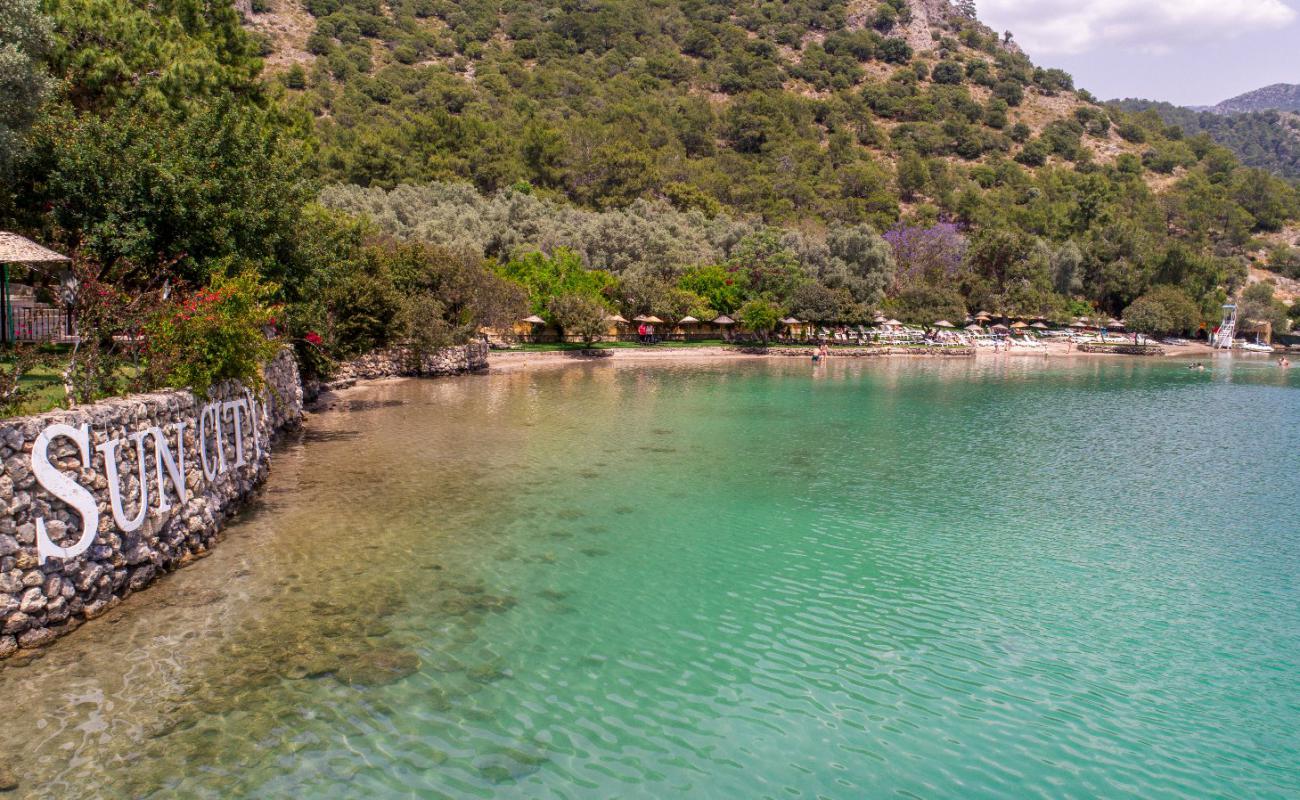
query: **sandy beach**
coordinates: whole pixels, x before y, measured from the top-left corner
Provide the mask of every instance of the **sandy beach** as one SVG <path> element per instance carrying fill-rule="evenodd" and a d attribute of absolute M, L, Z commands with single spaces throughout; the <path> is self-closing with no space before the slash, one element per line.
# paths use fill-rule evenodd
<path fill-rule="evenodd" d="M 810 358 L 813 352 L 810 348 L 804 353 L 792 353 L 790 349 L 774 348 L 770 355 L 729 347 L 717 346 L 684 348 L 676 347 L 613 348 L 600 351 L 607 354 L 597 358 L 582 355 L 577 351 L 523 351 L 493 350 L 489 357 L 490 369 L 494 371 L 514 371 L 533 368 L 608 361 L 654 363 L 672 362 L 677 363 L 707 362 L 721 360 L 751 360 L 769 358 Z M 854 354 L 854 348 L 830 348 L 829 359 L 909 359 L 926 360 L 934 358 L 1019 359 L 1108 359 L 1141 357 L 1110 353 L 1083 352 L 1065 342 L 1043 342 L 1043 349 L 1017 348 L 995 352 L 989 348 L 975 348 L 974 355 L 923 351 L 909 352 L 899 347 L 888 353 Z M 1205 344 L 1195 343 L 1179 347 L 1166 347 L 1163 358 L 1210 358 L 1216 352 Z"/>

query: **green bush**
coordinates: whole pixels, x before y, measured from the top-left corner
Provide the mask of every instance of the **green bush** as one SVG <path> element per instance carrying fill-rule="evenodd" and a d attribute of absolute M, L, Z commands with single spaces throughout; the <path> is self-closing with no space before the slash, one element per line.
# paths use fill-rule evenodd
<path fill-rule="evenodd" d="M 770 336 L 780 322 L 781 316 L 780 308 L 774 303 L 768 300 L 757 298 L 746 302 L 737 312 L 737 321 L 748 330 L 758 335 L 763 343 L 767 343 Z"/>
<path fill-rule="evenodd" d="M 226 380 L 237 380 L 252 388 L 262 386 L 261 368 L 281 347 L 267 335 L 274 330 L 276 309 L 269 302 L 279 288 L 260 281 L 255 272 L 246 271 L 235 277 L 215 277 L 207 289 L 198 291 L 159 312 L 148 324 L 145 332 L 148 368 L 157 384 L 190 389 L 202 395 L 213 384 Z"/>

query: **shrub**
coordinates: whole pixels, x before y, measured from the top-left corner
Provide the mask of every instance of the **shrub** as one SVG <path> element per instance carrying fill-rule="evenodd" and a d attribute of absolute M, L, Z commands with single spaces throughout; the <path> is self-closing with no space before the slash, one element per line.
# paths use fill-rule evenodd
<path fill-rule="evenodd" d="M 608 312 L 604 305 L 589 297 L 579 294 L 569 293 L 552 298 L 547 306 L 549 315 L 565 336 L 577 336 L 585 343 L 590 344 L 603 334 L 606 326 L 604 319 Z"/>
<path fill-rule="evenodd" d="M 237 380 L 252 388 L 261 387 L 261 366 L 279 350 L 279 345 L 268 336 L 276 322 L 269 300 L 278 287 L 261 282 L 254 271 L 246 271 L 233 278 L 216 276 L 209 286 L 158 312 L 146 327 L 147 356 L 151 373 L 159 384 L 190 389 L 200 394 L 222 380 Z"/>
<path fill-rule="evenodd" d="M 763 343 L 767 343 L 771 334 L 776 328 L 780 321 L 780 310 L 775 304 L 768 300 L 757 298 L 749 301 L 740 307 L 737 313 L 737 319 L 745 327 L 759 336 Z"/>
<path fill-rule="evenodd" d="M 955 85 L 963 82 L 964 72 L 960 64 L 952 61 L 943 61 L 935 66 L 931 73 L 931 80 L 936 83 L 941 84 Z"/>
<path fill-rule="evenodd" d="M 1193 329 L 1200 322 L 1200 315 L 1196 303 L 1182 290 L 1173 286 L 1157 286 L 1137 299 L 1124 310 L 1123 316 L 1128 330 L 1153 335 L 1159 334 L 1184 333 Z"/>

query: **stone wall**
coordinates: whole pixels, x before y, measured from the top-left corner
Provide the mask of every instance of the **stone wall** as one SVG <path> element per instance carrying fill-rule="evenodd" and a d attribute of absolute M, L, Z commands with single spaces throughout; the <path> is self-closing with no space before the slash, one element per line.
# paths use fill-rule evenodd
<path fill-rule="evenodd" d="M 1078 351 L 1092 353 L 1106 353 L 1143 356 L 1163 356 L 1166 350 L 1157 345 L 1109 344 L 1093 343 L 1083 343 L 1078 345 Z"/>
<path fill-rule="evenodd" d="M 339 364 L 327 382 L 309 382 L 306 388 L 307 400 L 312 402 L 321 392 L 349 387 L 359 380 L 371 380 L 388 377 L 431 377 L 482 371 L 488 368 L 488 344 L 482 341 L 436 350 L 417 358 L 408 347 L 395 347 L 374 351 L 351 361 Z"/>
<path fill-rule="evenodd" d="M 0 514 L 0 659 L 23 648 L 40 646 L 102 614 L 165 573 L 206 554 L 223 525 L 268 475 L 272 441 L 280 431 L 301 422 L 302 389 L 292 352 L 285 350 L 265 370 L 265 387 L 256 395 L 233 381 L 213 388 L 204 399 L 182 390 L 137 395 L 0 423 L 0 504 L 7 513 Z"/>
<path fill-rule="evenodd" d="M 875 346 L 837 346 L 829 348 L 829 358 L 857 358 L 891 356 L 945 357 L 974 357 L 975 348 L 967 346 L 933 347 L 914 347 L 877 345 Z M 818 351 L 814 347 L 792 347 L 770 346 L 765 348 L 761 347 L 739 347 L 729 348 L 750 354 L 806 358 L 810 359 Z"/>

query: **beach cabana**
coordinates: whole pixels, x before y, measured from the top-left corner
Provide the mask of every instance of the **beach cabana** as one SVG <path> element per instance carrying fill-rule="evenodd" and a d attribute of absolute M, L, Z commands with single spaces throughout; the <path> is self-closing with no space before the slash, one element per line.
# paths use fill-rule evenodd
<path fill-rule="evenodd" d="M 674 327 L 673 332 L 675 337 L 680 336 L 682 341 L 686 341 L 692 334 L 697 334 L 701 321 L 690 314 L 679 319 Z"/>
<path fill-rule="evenodd" d="M 71 259 L 21 236 L 10 232 L 0 231 L 0 342 L 8 343 L 15 340 L 15 318 L 10 279 L 10 265 L 65 264 L 71 263 Z M 71 336 L 71 329 L 63 331 Z M 66 322 L 70 329 L 70 321 Z"/>
<path fill-rule="evenodd" d="M 524 339 L 535 340 L 539 328 L 544 328 L 547 324 L 546 320 L 537 315 L 532 315 L 521 319 L 514 326 L 514 332 L 516 336 Z"/>
<path fill-rule="evenodd" d="M 616 339 L 623 334 L 623 327 L 628 324 L 628 320 L 619 314 L 616 313 L 605 316 L 604 320 L 607 326 L 606 335 Z"/>
<path fill-rule="evenodd" d="M 780 320 L 780 323 L 786 330 L 789 336 L 794 337 L 804 336 L 807 323 L 803 322 L 792 316 Z"/>

